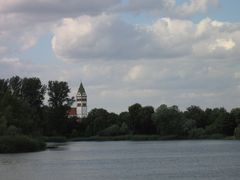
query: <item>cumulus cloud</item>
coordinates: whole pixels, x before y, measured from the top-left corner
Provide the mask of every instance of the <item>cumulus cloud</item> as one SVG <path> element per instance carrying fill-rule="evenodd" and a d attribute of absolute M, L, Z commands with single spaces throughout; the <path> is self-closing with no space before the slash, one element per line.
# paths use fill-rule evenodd
<path fill-rule="evenodd" d="M 151 0 L 147 1 L 143 0 L 130 0 L 126 2 L 119 0 L 78 0 L 71 0 L 67 2 L 63 0 L 33 0 L 35 1 L 27 0 L 9 0 L 5 1 L 0 1 L 0 38 L 1 36 L 0 45 L 5 46 L 10 50 L 26 50 L 35 46 L 38 39 L 49 31 L 56 22 L 65 18 L 74 18 L 85 15 L 95 16 L 104 13 L 120 14 L 127 12 L 143 13 L 148 12 L 151 14 L 158 15 L 160 14 L 166 16 L 181 16 L 190 15 L 201 11 L 205 11 L 210 6 L 217 3 L 217 0 L 210 0 L 188 1 L 178 5 L 175 0 Z M 17 44 L 13 47 L 6 42 L 13 44 L 14 40 Z"/>
<path fill-rule="evenodd" d="M 208 8 L 214 6 L 216 7 L 218 4 L 219 3 L 218 0 L 191 0 L 189 1 L 184 3 L 177 7 L 176 8 L 175 13 L 179 15 L 184 17 L 193 15 L 194 14 L 198 12 L 206 12 Z"/>
<path fill-rule="evenodd" d="M 183 108 L 195 104 L 205 107 L 224 106 L 228 109 L 239 105 L 239 85 L 240 74 L 238 64 L 240 36 L 240 23 L 223 22 L 205 18 L 198 22 L 193 22 L 190 17 L 197 13 L 205 13 L 208 9 L 217 5 L 218 0 L 185 0 L 180 3 L 175 0 L 131 0 L 127 1 L 115 0 L 72 0 L 67 2 L 63 0 L 37 0 L 33 1 L 27 0 L 8 0 L 0 2 L 0 77 L 5 78 L 15 75 L 31 77 L 38 76 L 45 84 L 49 80 L 58 80 L 67 81 L 72 90 L 71 95 L 75 95 L 80 81 L 82 80 L 89 96 L 89 109 L 96 107 L 102 107 L 115 112 L 127 110 L 127 106 L 137 102 L 146 105 L 152 105 L 156 107 L 163 103 L 171 105 L 176 104 Z M 67 62 L 73 63 L 52 62 L 43 64 L 25 60 L 14 56 L 15 51 L 24 51 L 35 46 L 39 38 L 53 30 L 52 47 L 56 56 Z M 126 19 L 125 15 L 139 17 L 147 15 L 152 20 L 144 24 L 136 25 Z"/>
<path fill-rule="evenodd" d="M 97 14 L 101 12 L 105 11 L 109 8 L 121 2 L 120 0 L 101 0 L 103 1 L 95 0 L 71 0 L 66 3 L 66 1 L 62 0 L 50 0 L 52 1 L 44 0 L 37 0 L 33 1 L 29 0 L 7 0 L 9 1 L 4 1 L 0 2 L 0 12 L 9 13 L 13 12 L 14 13 L 18 13 L 31 14 L 35 16 L 38 14 L 45 15 L 47 14 L 48 16 L 53 15 L 57 15 L 61 17 L 64 15 L 68 15 L 66 16 L 79 14 Z"/>
<path fill-rule="evenodd" d="M 86 14 L 91 15 L 95 15 L 107 11 L 111 7 L 120 2 L 119 0 L 82 0 L 80 1 L 76 0 L 72 0 L 67 2 L 63 0 L 53 0 L 49 1 L 45 0 L 37 0 L 33 1 L 29 0 L 9 0 L 7 1 L 0 1 L 0 46 L 5 46 L 12 51 L 27 50 L 35 46 L 39 38 L 50 31 L 52 25 L 63 18 L 68 17 L 75 17 L 80 16 Z"/>
<path fill-rule="evenodd" d="M 205 57 L 233 56 L 239 53 L 240 32 L 239 31 L 240 25 L 238 24 L 221 22 L 209 19 L 209 18 L 204 19 L 198 23 L 193 23 L 192 21 L 167 18 L 161 18 L 157 20 L 152 24 L 147 26 L 137 26 L 128 24 L 116 16 L 103 14 L 95 17 L 86 16 L 82 16 L 78 18 L 69 18 L 65 19 L 59 24 L 57 24 L 54 30 L 54 36 L 52 40 L 52 46 L 54 51 L 57 56 L 67 61 L 80 61 L 97 59 L 120 60 L 128 59 L 129 60 L 145 58 L 152 59 L 170 58 L 188 56 L 207 56 Z"/>
<path fill-rule="evenodd" d="M 159 15 L 175 17 L 188 17 L 193 15 L 197 13 L 203 13 L 207 11 L 209 7 L 215 7 L 219 4 L 218 0 L 194 0 L 182 1 L 184 2 L 179 4 L 174 0 L 147 0 L 149 1 L 143 0 L 129 0 L 127 3 L 118 5 L 118 6 L 114 8 L 119 11 L 124 11 L 132 13 L 140 14 L 141 13 L 147 13 L 151 15 L 155 15 L 159 16 Z"/>
<path fill-rule="evenodd" d="M 143 76 L 144 74 L 144 69 L 142 65 L 137 65 L 133 67 L 129 70 L 127 75 L 124 79 L 124 80 L 129 81 L 133 81 L 137 80 Z"/>

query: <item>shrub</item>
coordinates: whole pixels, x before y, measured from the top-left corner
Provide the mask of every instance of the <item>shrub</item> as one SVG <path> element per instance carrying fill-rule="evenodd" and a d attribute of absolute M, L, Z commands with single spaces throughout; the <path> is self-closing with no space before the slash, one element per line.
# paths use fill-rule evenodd
<path fill-rule="evenodd" d="M 237 140 L 238 138 L 240 141 L 240 125 L 238 125 L 235 129 L 234 134 Z"/>
<path fill-rule="evenodd" d="M 40 140 L 35 139 L 25 136 L 3 136 L 1 137 L 0 138 L 0 153 L 17 153 L 28 152 L 32 152 L 37 151 L 44 150 L 46 146 L 45 142 Z"/>
<path fill-rule="evenodd" d="M 115 124 L 116 125 L 113 125 L 103 130 L 98 133 L 99 136 L 115 136 L 120 134 L 120 130 L 119 126 Z"/>
<path fill-rule="evenodd" d="M 54 136 L 50 137 L 46 137 L 43 139 L 47 142 L 58 142 L 56 143 L 66 142 L 67 141 L 66 137 L 62 136 Z"/>
<path fill-rule="evenodd" d="M 201 138 L 205 138 L 206 137 L 205 130 L 202 128 L 195 128 L 189 131 L 189 137 L 192 138 L 200 139 Z"/>

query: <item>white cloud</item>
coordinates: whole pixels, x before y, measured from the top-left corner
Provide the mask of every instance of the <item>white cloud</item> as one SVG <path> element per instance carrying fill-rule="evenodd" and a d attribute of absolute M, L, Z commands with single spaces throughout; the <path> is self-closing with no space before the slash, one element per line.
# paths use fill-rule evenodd
<path fill-rule="evenodd" d="M 147 1 L 143 0 L 130 0 L 129 3 L 124 3 L 120 0 L 78 0 L 73 0 L 66 2 L 63 0 L 50 0 L 52 1 L 44 0 L 11 0 L 3 1 L 0 1 L 0 46 L 5 46 L 11 51 L 26 50 L 35 46 L 38 39 L 43 35 L 49 32 L 53 24 L 62 19 L 69 20 L 73 18 L 85 15 L 95 16 L 104 13 L 111 13 L 115 14 L 129 12 L 138 12 L 136 13 L 149 12 L 150 14 L 159 15 L 159 14 L 166 16 L 178 17 L 193 14 L 205 10 L 210 6 L 217 3 L 217 0 L 208 0 L 188 1 L 182 4 L 178 5 L 175 0 L 151 0 Z M 107 40 L 105 43 L 109 43 Z"/>
<path fill-rule="evenodd" d="M 205 13 L 209 8 L 210 7 L 215 7 L 219 4 L 219 0 L 191 0 L 183 1 L 182 3 L 178 4 L 176 0 L 130 0 L 125 3 L 114 7 L 114 10 L 119 11 L 128 12 L 138 14 L 145 13 L 157 16 L 162 15 L 162 16 L 181 17 L 188 17 L 193 15 L 197 13 Z"/>
<path fill-rule="evenodd" d="M 230 50 L 234 48 L 236 45 L 236 43 L 231 39 L 216 39 L 215 43 L 214 44 L 210 44 L 209 46 L 209 50 L 212 52 L 219 48 L 222 49 L 226 50 Z"/>
<path fill-rule="evenodd" d="M 183 20 L 167 18 L 161 18 L 155 21 L 152 25 L 144 26 L 137 26 L 128 24 L 124 22 L 116 16 L 103 14 L 96 17 L 84 16 L 74 19 L 73 18 L 65 19 L 59 24 L 56 25 L 52 42 L 53 49 L 56 55 L 66 61 L 82 61 L 98 59 L 113 60 L 124 59 L 128 60 L 149 58 L 147 59 L 156 59 L 188 56 L 225 57 L 235 56 L 239 54 L 240 32 L 239 30 L 240 26 L 239 24 L 221 22 L 212 20 L 208 18 L 204 19 L 196 24 L 188 20 Z"/>
<path fill-rule="evenodd" d="M 24 36 L 23 35 L 20 39 L 21 44 L 22 42 L 22 47 L 21 48 L 22 50 L 26 50 L 31 48 L 35 46 L 37 42 L 37 40 L 36 36 L 30 36 L 32 35 L 28 36 L 30 35 L 26 36 L 28 35 Z"/>
<path fill-rule="evenodd" d="M 119 3 L 119 0 L 102 0 L 101 2 L 98 0 L 72 0 L 66 3 L 64 0 L 33 0 L 35 1 L 27 0 L 9 0 L 5 1 L 1 0 L 0 3 L 0 46 L 6 46 L 10 51 L 15 52 L 27 50 L 35 46 L 39 38 L 43 35 L 49 32 L 53 24 L 65 17 L 75 17 L 86 14 L 91 15 L 95 15 L 106 11 L 113 6 Z"/>
<path fill-rule="evenodd" d="M 143 76 L 144 70 L 144 69 L 142 65 L 137 65 L 133 67 L 129 70 L 129 71 L 127 75 L 124 79 L 124 80 L 129 81 L 133 81 L 137 80 Z"/>
<path fill-rule="evenodd" d="M 198 12 L 206 12 L 209 7 L 213 6 L 217 6 L 219 2 L 217 1 L 219 0 L 191 0 L 187 2 L 185 2 L 181 5 L 177 7 L 176 8 L 176 14 L 180 14 L 179 15 L 184 17 L 185 16 L 189 16 L 194 14 Z"/>
<path fill-rule="evenodd" d="M 82 79 L 89 97 L 89 109 L 96 107 L 104 107 L 111 111 L 117 111 L 126 110 L 127 106 L 137 102 L 146 105 L 152 105 L 156 107 L 163 103 L 171 105 L 176 104 L 183 108 L 195 104 L 205 107 L 222 106 L 229 108 L 238 106 L 240 97 L 239 88 L 239 62 L 240 27 L 239 23 L 223 22 L 205 18 L 199 22 L 190 21 L 191 16 L 197 13 L 204 13 L 210 8 L 216 6 L 218 1 L 214 0 L 187 0 L 180 4 L 173 0 L 131 0 L 127 3 L 121 4 L 121 0 L 72 0 L 67 3 L 63 0 L 37 0 L 33 1 L 27 0 L 0 0 L 0 76 L 3 78 L 17 75 L 30 77 L 37 76 L 45 83 L 49 80 L 62 80 L 68 82 L 74 95 Z M 59 62 L 55 64 L 55 60 L 41 64 L 15 57 L 14 53 L 34 47 L 39 39 L 51 30 L 53 31 L 52 47 L 56 55 L 67 63 Z M 121 15 L 128 12 L 127 17 L 139 18 L 154 17 L 152 22 L 148 21 L 145 25 L 136 25 L 132 23 L 132 19 L 125 21 L 126 17 Z"/>

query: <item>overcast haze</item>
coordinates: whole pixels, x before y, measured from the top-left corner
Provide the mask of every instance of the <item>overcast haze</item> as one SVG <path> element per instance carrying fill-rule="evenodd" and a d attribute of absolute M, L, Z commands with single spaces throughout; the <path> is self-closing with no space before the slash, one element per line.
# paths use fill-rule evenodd
<path fill-rule="evenodd" d="M 89 110 L 95 107 L 103 107 L 110 111 L 119 112 L 127 110 L 128 106 L 137 102 L 143 105 L 152 105 L 156 107 L 164 103 L 168 105 L 178 105 L 182 110 L 191 105 L 197 105 L 203 108 L 210 107 L 224 107 L 229 110 L 240 105 L 240 15 L 239 10 L 240 0 L 107 0 L 5 0 L 0 0 L 0 78 L 9 78 L 15 75 L 22 77 L 39 77 L 44 84 L 49 80 L 67 81 L 71 89 L 71 96 L 75 95 L 81 80 L 87 92 Z"/>

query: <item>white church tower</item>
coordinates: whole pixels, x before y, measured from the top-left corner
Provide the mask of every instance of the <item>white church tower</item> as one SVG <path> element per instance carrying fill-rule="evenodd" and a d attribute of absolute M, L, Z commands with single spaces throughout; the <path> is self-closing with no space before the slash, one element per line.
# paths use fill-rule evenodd
<path fill-rule="evenodd" d="M 82 81 L 80 85 L 76 96 L 77 104 L 76 111 L 78 112 L 76 112 L 78 117 L 80 118 L 87 117 L 87 95 L 83 86 Z"/>

